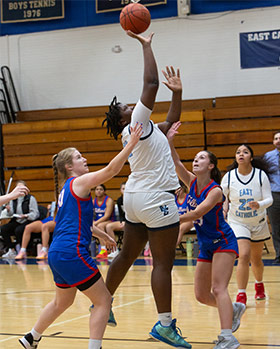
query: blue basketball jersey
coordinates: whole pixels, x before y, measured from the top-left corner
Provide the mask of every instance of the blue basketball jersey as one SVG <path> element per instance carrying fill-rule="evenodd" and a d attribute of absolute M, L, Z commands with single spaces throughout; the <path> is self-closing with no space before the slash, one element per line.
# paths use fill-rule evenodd
<path fill-rule="evenodd" d="M 224 241 L 227 245 L 231 239 L 236 239 L 234 234 L 232 230 L 228 224 L 225 220 L 223 214 L 223 210 L 222 203 L 218 203 L 218 204 L 202 217 L 193 222 L 196 230 L 199 243 L 200 247 L 204 249 L 213 244 L 215 244 L 220 241 Z M 191 184 L 190 191 L 188 195 L 187 206 L 189 211 L 193 210 L 200 204 L 205 200 L 208 194 L 213 188 L 220 187 L 214 180 L 211 180 L 201 191 L 199 195 L 197 195 L 197 178 Z"/>
<path fill-rule="evenodd" d="M 177 206 L 179 215 L 182 215 L 186 213 L 187 211 L 187 200 L 188 194 L 186 194 L 186 195 L 183 202 L 181 203 L 178 202 L 178 198 L 176 195 L 175 200 Z"/>
<path fill-rule="evenodd" d="M 105 215 L 106 208 L 106 204 L 109 197 L 109 196 L 106 195 L 103 201 L 100 206 L 98 203 L 97 196 L 94 200 L 94 202 L 93 204 L 95 221 L 96 221 L 101 218 Z M 114 221 L 115 219 L 114 210 L 110 218 L 110 220 Z"/>
<path fill-rule="evenodd" d="M 58 209 L 55 221 L 56 221 L 56 226 L 53 235 L 53 240 L 50 247 L 50 251 L 61 251 L 81 254 L 88 250 L 92 235 L 91 228 L 93 220 L 93 206 L 92 199 L 90 195 L 86 198 L 80 198 L 74 193 L 72 188 L 75 177 L 70 177 L 65 183 L 60 193 L 58 201 Z"/>

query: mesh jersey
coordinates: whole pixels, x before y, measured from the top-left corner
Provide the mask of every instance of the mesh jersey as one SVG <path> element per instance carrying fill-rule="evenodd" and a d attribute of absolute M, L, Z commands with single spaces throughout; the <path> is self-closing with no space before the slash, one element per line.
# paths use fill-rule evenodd
<path fill-rule="evenodd" d="M 249 179 L 245 184 L 238 175 L 237 169 L 234 169 L 228 172 L 224 177 L 222 181 L 222 186 L 225 193 L 228 197 L 230 202 L 230 208 L 228 214 L 228 219 L 231 221 L 235 221 L 243 223 L 247 222 L 251 224 L 254 223 L 257 225 L 260 221 L 264 221 L 266 218 L 266 212 L 265 208 L 260 207 L 259 209 L 252 209 L 247 205 L 251 201 L 260 201 L 263 199 L 262 190 L 262 178 L 266 176 L 264 172 L 257 168 L 253 168 L 251 175 Z"/>
<path fill-rule="evenodd" d="M 103 202 L 99 206 L 97 198 L 94 199 L 93 207 L 94 211 L 94 217 L 95 221 L 101 218 L 105 215 L 106 208 L 106 204 L 109 197 L 109 196 L 106 195 L 104 198 Z M 114 210 L 111 215 L 110 220 L 114 221 L 115 219 Z"/>
<path fill-rule="evenodd" d="M 72 188 L 75 177 L 72 177 L 67 180 L 60 193 L 58 201 L 58 210 L 55 221 L 56 221 L 56 226 L 53 235 L 53 240 L 50 247 L 50 251 L 62 251 L 72 253 L 77 253 L 79 254 L 82 249 L 88 250 L 92 235 L 91 228 L 93 220 L 93 205 L 91 195 L 87 198 L 80 198 L 74 193 Z"/>
<path fill-rule="evenodd" d="M 210 211 L 200 218 L 193 223 L 195 227 L 200 247 L 206 247 L 219 239 L 223 239 L 227 243 L 231 238 L 235 238 L 233 231 L 225 220 L 223 214 L 222 203 L 218 203 L 215 207 L 213 207 Z M 197 195 L 197 179 L 195 178 L 191 184 L 190 190 L 188 196 L 187 207 L 189 211 L 193 210 L 200 204 L 205 200 L 208 194 L 213 188 L 220 187 L 214 180 L 211 180 L 201 191 L 199 195 Z"/>
<path fill-rule="evenodd" d="M 140 138 L 140 140 L 134 148 L 128 159 L 131 168 L 131 172 L 126 183 L 125 190 L 127 192 L 155 192 L 175 190 L 179 187 L 179 183 L 167 138 L 159 128 L 159 127 L 150 120 L 147 125 L 147 129 L 144 136 Z M 133 119 L 133 125 L 137 120 L 137 114 L 146 113 L 147 116 L 152 112 L 139 101 L 134 109 L 132 117 Z M 130 128 L 127 124 L 122 133 L 122 141 L 124 147 L 130 139 Z"/>
<path fill-rule="evenodd" d="M 188 194 L 186 194 L 184 201 L 181 203 L 178 202 L 178 197 L 175 197 L 175 201 L 177 206 L 179 215 L 182 215 L 186 213 L 187 211 L 187 200 Z"/>

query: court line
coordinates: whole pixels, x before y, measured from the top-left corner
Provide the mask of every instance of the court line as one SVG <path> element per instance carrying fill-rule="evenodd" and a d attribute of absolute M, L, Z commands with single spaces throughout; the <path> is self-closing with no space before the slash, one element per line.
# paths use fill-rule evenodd
<path fill-rule="evenodd" d="M 119 308 L 120 308 L 134 304 L 142 302 L 149 299 L 153 298 L 152 294 L 151 296 L 146 297 L 130 302 L 126 303 L 116 306 L 112 307 L 113 310 Z M 63 324 L 78 320 L 89 316 L 91 314 L 87 314 L 79 317 L 74 318 L 50 325 L 49 328 L 61 325 L 62 324 Z"/>
<path fill-rule="evenodd" d="M 13 334 L 12 335 L 11 337 L 3 339 L 0 339 L 0 343 L 13 339 L 17 338 L 18 336 Z M 4 335 L 6 334 L 2 334 L 2 332 L 0 335 Z M 7 334 L 10 335 L 11 335 L 11 334 Z"/>
<path fill-rule="evenodd" d="M 104 336 L 103 341 L 113 341 L 134 342 L 153 342 L 158 343 L 157 341 L 151 338 L 144 339 L 140 339 L 116 338 L 105 338 Z M 259 344 L 240 343 L 242 346 L 258 348 L 258 347 L 262 348 L 266 347 L 267 348 L 280 348 L 280 343 L 279 345 L 275 344 L 265 344 L 257 343 Z M 72 336 L 60 336 L 46 335 L 41 336 L 44 338 L 65 339 L 84 340 L 88 340 L 88 337 Z M 0 333 L 0 337 L 2 335 L 8 335 L 12 336 L 7 339 L 1 340 L 0 341 L 1 342 L 15 338 L 17 338 L 23 336 L 23 334 L 7 333 Z M 207 342 L 189 341 L 190 344 L 212 345 L 215 343 L 211 342 Z"/>

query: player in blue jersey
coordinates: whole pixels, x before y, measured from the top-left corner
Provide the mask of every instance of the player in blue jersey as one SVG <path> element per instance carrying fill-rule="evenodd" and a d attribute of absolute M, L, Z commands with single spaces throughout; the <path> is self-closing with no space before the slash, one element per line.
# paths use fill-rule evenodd
<path fill-rule="evenodd" d="M 87 161 L 76 148 L 64 149 L 53 157 L 53 164 L 56 191 L 58 195 L 58 174 L 64 183 L 58 199 L 58 211 L 56 217 L 56 225 L 48 257 L 50 266 L 53 273 L 56 289 L 55 298 L 43 310 L 33 329 L 19 341 L 27 349 L 36 348 L 41 338 L 42 334 L 58 316 L 62 314 L 74 301 L 77 289 L 84 293 L 95 306 L 91 313 L 89 322 L 90 332 L 89 349 L 100 349 L 103 336 L 108 319 L 111 306 L 111 296 L 94 261 L 90 256 L 88 249 L 91 241 L 92 229 L 94 234 L 105 241 L 108 249 L 115 248 L 117 243 L 97 227 L 92 228 L 93 214 L 93 205 L 90 190 L 94 187 L 118 174 L 142 134 L 142 126 L 136 126 L 131 131 L 131 137 L 125 148 L 104 168 L 98 171 L 89 173 Z"/>
<path fill-rule="evenodd" d="M 214 348 L 233 349 L 240 347 L 238 340 L 231 334 L 238 329 L 240 323 L 240 319 L 245 310 L 245 305 L 241 303 L 232 303 L 228 291 L 228 286 L 232 273 L 235 259 L 238 255 L 238 247 L 236 238 L 232 230 L 224 218 L 223 213 L 223 202 L 225 199 L 221 188 L 219 184 L 221 179 L 221 174 L 217 166 L 217 159 L 213 153 L 206 151 L 200 151 L 195 157 L 193 163 L 193 173 L 187 170 L 181 162 L 173 144 L 173 139 L 181 123 L 179 122 L 173 124 L 167 135 L 171 149 L 177 173 L 182 181 L 190 188 L 188 196 L 188 212 L 180 217 L 180 222 L 193 221 L 197 234 L 200 249 L 195 274 L 195 295 L 198 301 L 207 305 L 217 307 L 219 312 L 221 327 L 221 333 L 218 337 L 218 341 Z"/>

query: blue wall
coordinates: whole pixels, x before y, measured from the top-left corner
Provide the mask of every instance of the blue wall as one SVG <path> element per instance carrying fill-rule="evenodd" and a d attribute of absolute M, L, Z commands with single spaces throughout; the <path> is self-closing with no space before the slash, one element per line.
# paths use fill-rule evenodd
<path fill-rule="evenodd" d="M 101 13 L 96 13 L 95 6 L 95 0 L 65 0 L 65 18 L 63 19 L 23 22 L 0 24 L 0 36 L 44 31 L 74 28 L 107 24 L 116 23 L 119 21 L 119 17 L 120 11 L 107 12 Z M 234 0 L 225 1 L 221 0 L 217 1 L 213 0 L 191 0 L 191 13 L 196 14 L 213 12 L 228 11 L 269 6 L 280 6 L 280 0 L 261 0 L 257 1 L 247 0 L 240 1 Z M 163 5 L 150 6 L 151 18 L 153 19 L 171 17 L 177 16 L 177 0 L 167 0 L 167 4 Z"/>
<path fill-rule="evenodd" d="M 91 26 L 115 23 L 119 22 L 120 11 L 96 13 L 96 7 L 95 0 L 65 0 L 65 19 L 50 20 L 36 21 L 0 24 L 0 35 L 7 35 L 27 33 L 54 30 Z M 178 16 L 177 15 L 177 0 L 167 0 L 167 4 L 152 6 L 148 7 L 150 11 L 152 19 Z"/>

